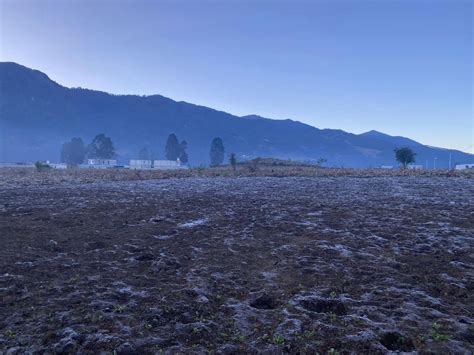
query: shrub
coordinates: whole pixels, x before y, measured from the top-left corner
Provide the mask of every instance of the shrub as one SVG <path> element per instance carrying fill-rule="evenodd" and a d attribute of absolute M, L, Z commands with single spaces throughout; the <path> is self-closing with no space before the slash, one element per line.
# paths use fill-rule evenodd
<path fill-rule="evenodd" d="M 39 171 L 45 171 L 51 169 L 51 166 L 49 164 L 38 161 L 35 164 L 36 170 Z"/>

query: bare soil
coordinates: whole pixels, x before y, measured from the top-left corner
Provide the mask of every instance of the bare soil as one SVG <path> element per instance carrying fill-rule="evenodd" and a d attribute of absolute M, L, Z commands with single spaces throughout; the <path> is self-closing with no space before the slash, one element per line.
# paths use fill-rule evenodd
<path fill-rule="evenodd" d="M 193 177 L 138 181 L 52 180 L 7 178 L 3 172 L 0 191 L 0 353 L 115 353 L 119 354 L 180 353 L 386 353 L 390 351 L 429 353 L 474 353 L 474 179 L 445 176 L 344 176 L 204 178 Z"/>

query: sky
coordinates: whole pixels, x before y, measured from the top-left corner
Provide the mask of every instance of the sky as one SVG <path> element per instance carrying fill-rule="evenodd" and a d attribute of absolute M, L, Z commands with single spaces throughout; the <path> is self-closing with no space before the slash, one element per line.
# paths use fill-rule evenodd
<path fill-rule="evenodd" d="M 44 72 L 52 79 L 65 86 L 90 88 L 118 94 L 160 94 L 174 99 L 211 107 L 238 115 L 255 114 L 274 119 L 290 118 L 321 128 L 336 128 L 359 134 L 374 129 L 388 134 L 406 136 L 425 144 L 474 152 L 473 91 L 473 6 L 470 0 L 335 0 L 331 1 L 235 0 L 171 0 L 0 0 L 0 61 L 12 61 Z"/>

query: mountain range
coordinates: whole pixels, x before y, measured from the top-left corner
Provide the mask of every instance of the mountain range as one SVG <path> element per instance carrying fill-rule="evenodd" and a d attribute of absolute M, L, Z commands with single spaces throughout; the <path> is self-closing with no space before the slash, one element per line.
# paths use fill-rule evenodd
<path fill-rule="evenodd" d="M 227 153 L 234 152 L 239 160 L 248 159 L 260 156 L 316 162 L 320 158 L 327 159 L 326 166 L 365 167 L 374 167 L 382 165 L 395 165 L 394 148 L 411 147 L 417 154 L 417 164 L 433 166 L 435 158 L 437 167 L 448 167 L 450 154 L 453 163 L 474 163 L 474 155 L 455 150 L 439 148 L 424 145 L 408 138 L 392 136 L 376 131 L 371 131 L 358 135 L 335 129 L 321 129 L 293 120 L 275 120 L 253 115 L 240 117 L 210 108 L 184 102 L 178 102 L 160 95 L 143 96 L 131 95 L 115 95 L 99 91 L 79 88 L 67 88 L 50 79 L 46 74 L 12 62 L 1 62 L 0 67 L 0 161 L 25 161 L 46 160 L 57 161 L 62 143 L 73 137 L 82 137 L 87 144 L 97 133 L 104 133 L 112 138 L 116 148 L 119 161 L 125 163 L 128 159 L 137 157 L 140 149 L 147 147 L 157 159 L 164 159 L 164 148 L 167 136 L 174 132 L 179 139 L 187 141 L 190 165 L 208 164 L 210 142 L 215 137 L 222 137 Z"/>

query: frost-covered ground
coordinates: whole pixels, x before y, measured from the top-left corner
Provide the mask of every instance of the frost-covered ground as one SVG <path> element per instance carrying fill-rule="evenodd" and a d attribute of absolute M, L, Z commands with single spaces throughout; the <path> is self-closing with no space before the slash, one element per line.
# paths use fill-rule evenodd
<path fill-rule="evenodd" d="M 458 177 L 360 177 L 217 178 L 81 183 L 60 182 L 48 185 L 9 184 L 0 189 L 0 351 L 75 353 L 115 352 L 119 354 L 174 353 L 245 353 L 260 352 L 323 353 L 330 352 L 385 353 L 390 350 L 444 353 L 473 353 L 474 346 L 474 180 Z"/>

